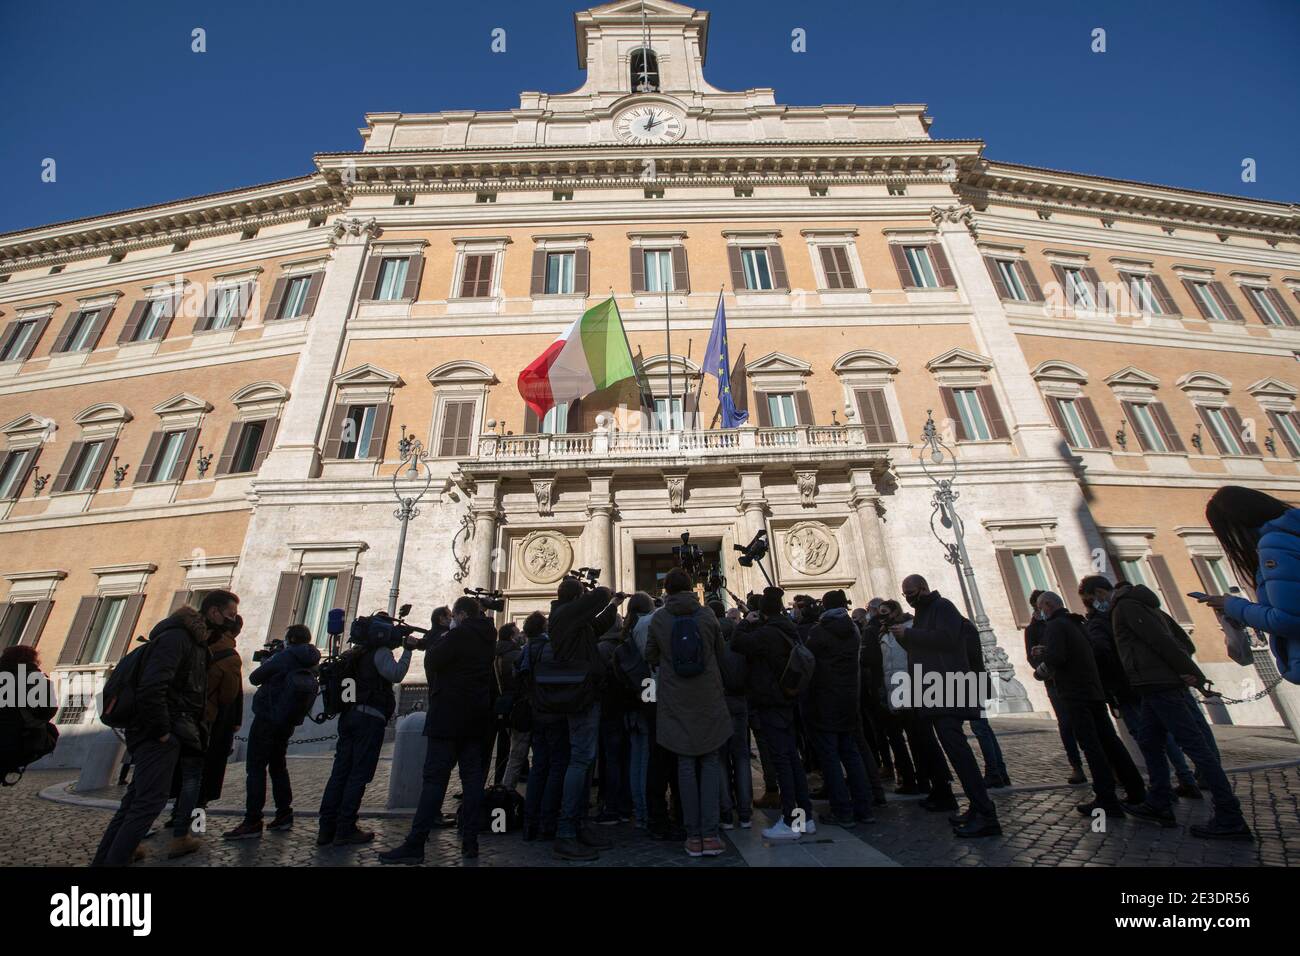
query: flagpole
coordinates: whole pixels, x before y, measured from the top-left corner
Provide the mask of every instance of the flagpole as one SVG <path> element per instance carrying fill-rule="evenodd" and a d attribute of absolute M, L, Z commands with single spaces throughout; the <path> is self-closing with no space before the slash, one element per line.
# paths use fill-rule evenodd
<path fill-rule="evenodd" d="M 634 376 L 636 382 L 639 402 L 644 406 L 645 396 L 645 384 L 642 377 L 642 369 L 638 365 L 627 335 L 626 328 L 621 318 L 621 311 L 619 325 L 622 332 L 629 355 L 632 359 Z M 616 297 L 611 285 L 608 292 L 616 310 L 618 309 Z M 653 404 L 650 409 L 653 411 Z"/>

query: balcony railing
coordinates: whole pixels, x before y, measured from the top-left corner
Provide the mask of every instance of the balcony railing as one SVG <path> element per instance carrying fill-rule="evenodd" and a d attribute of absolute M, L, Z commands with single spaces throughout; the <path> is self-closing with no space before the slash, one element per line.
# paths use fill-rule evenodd
<path fill-rule="evenodd" d="M 602 429 L 589 433 L 563 434 L 535 434 L 500 436 L 490 432 L 481 436 L 478 446 L 478 459 L 512 461 L 580 458 L 706 457 L 806 450 L 823 451 L 868 447 L 862 425 L 845 425 L 658 431 L 613 431 Z"/>

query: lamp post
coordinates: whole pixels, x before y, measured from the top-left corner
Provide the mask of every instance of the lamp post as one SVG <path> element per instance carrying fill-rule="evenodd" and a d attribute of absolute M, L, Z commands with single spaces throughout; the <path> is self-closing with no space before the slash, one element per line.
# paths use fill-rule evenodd
<path fill-rule="evenodd" d="M 417 504 L 426 494 L 432 482 L 432 475 L 422 443 L 412 435 L 407 435 L 403 424 L 398 448 L 403 468 L 399 466 L 392 476 L 393 492 L 399 503 L 399 508 L 393 513 L 401 524 L 388 605 L 388 615 L 395 616 L 397 610 L 401 576 L 408 525 L 409 521 L 420 514 Z M 424 486 L 414 495 L 404 495 L 399 488 L 399 478 L 405 477 L 408 483 L 418 482 L 422 465 L 425 472 Z"/>
<path fill-rule="evenodd" d="M 957 571 L 967 614 L 978 630 L 984 663 L 993 680 L 992 695 L 985 707 L 989 714 L 1023 712 L 1032 710 L 1024 688 L 1014 676 L 1014 667 L 1003 649 L 998 646 L 983 604 L 964 540 L 964 526 L 954 506 L 959 494 L 954 487 L 959 465 L 954 452 L 940 437 L 931 410 L 922 432 L 924 440 L 920 462 L 923 472 L 935 484 L 930 529 L 945 551 L 945 558 Z M 944 528 L 952 530 L 954 541 L 947 542 L 935 526 L 936 518 Z"/>

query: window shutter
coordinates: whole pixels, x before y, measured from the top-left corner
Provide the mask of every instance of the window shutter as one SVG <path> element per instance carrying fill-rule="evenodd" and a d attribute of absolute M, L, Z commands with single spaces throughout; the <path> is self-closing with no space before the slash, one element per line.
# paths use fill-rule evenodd
<path fill-rule="evenodd" d="M 574 293 L 580 295 L 589 295 L 590 264 L 590 253 L 588 249 L 582 248 L 574 251 Z"/>
<path fill-rule="evenodd" d="M 373 458 L 384 458 L 386 441 L 392 410 L 392 403 L 383 403 L 376 406 L 375 418 L 372 430 L 372 434 L 367 451 L 366 457 Z"/>
<path fill-rule="evenodd" d="M 166 432 L 155 431 L 150 436 L 142 459 L 136 473 L 134 484 L 144 484 L 152 481 L 152 474 L 160 445 Z"/>
<path fill-rule="evenodd" d="M 188 604 L 192 591 L 187 589 L 183 589 L 174 592 L 168 612 L 169 616 Z"/>
<path fill-rule="evenodd" d="M 479 260 L 477 287 L 474 293 L 476 297 L 484 298 L 491 297 L 493 286 L 493 275 L 496 259 L 495 255 L 489 254 L 481 254 Z"/>
<path fill-rule="evenodd" d="M 281 572 L 267 632 L 267 640 L 282 638 L 286 629 L 296 618 L 297 599 L 302 577 L 295 572 Z"/>
<path fill-rule="evenodd" d="M 1282 317 L 1285 324 L 1289 327 L 1295 327 L 1300 323 L 1295 314 L 1278 291 L 1273 288 L 1268 288 L 1266 293 Z M 33 338 L 33 343 L 38 336 L 34 333 Z"/>
<path fill-rule="evenodd" d="M 936 242 L 928 244 L 929 251 L 936 274 L 936 278 L 942 288 L 955 288 L 957 284 L 941 243 Z"/>
<path fill-rule="evenodd" d="M 1185 603 L 1176 585 L 1174 578 L 1166 561 L 1162 555 L 1149 555 L 1148 562 L 1156 579 L 1163 597 L 1165 610 L 1181 625 L 1187 626 L 1192 623 Z"/>
<path fill-rule="evenodd" d="M 1209 285 L 1211 291 L 1231 321 L 1244 324 L 1245 318 L 1225 287 L 1220 281 L 1213 281 Z"/>
<path fill-rule="evenodd" d="M 985 256 L 984 261 L 992 282 L 1000 298 L 1005 300 L 1014 298 L 1011 291 L 1006 284 L 1005 280 L 1000 271 L 997 260 L 993 257 L 989 256 Z"/>
<path fill-rule="evenodd" d="M 276 321 L 279 317 L 288 283 L 288 276 L 279 276 L 273 285 L 270 297 L 262 317 L 262 322 Z"/>
<path fill-rule="evenodd" d="M 869 444 L 893 444 L 896 439 L 889 412 L 884 389 L 855 389 L 855 395 L 860 418 L 865 430 L 865 441 Z"/>
<path fill-rule="evenodd" d="M 319 298 L 324 276 L 324 270 L 312 274 L 308 286 L 302 314 L 298 318 L 305 319 L 310 318 L 314 313 Z"/>
<path fill-rule="evenodd" d="M 672 248 L 671 255 L 673 274 L 673 291 L 680 293 L 688 293 L 690 289 L 690 283 L 687 252 L 684 246 L 679 245 Z"/>
<path fill-rule="evenodd" d="M 266 420 L 266 425 L 259 443 L 258 449 L 254 457 L 253 472 L 259 471 L 262 464 L 273 447 L 280 419 L 277 417 Z"/>
<path fill-rule="evenodd" d="M 237 329 L 241 327 L 244 320 L 248 315 L 256 290 L 256 282 L 249 281 L 241 284 L 237 305 L 237 310 L 233 320 L 232 327 Z"/>
<path fill-rule="evenodd" d="M 1134 403 L 1126 401 L 1121 401 L 1121 407 L 1128 425 L 1128 431 L 1136 440 L 1140 450 L 1145 451 L 1150 450 L 1144 435 L 1135 415 L 1134 408 Z"/>
<path fill-rule="evenodd" d="M 892 260 L 899 278 L 901 288 L 905 290 L 917 287 L 906 257 L 905 247 L 899 244 L 889 244 Z"/>
<path fill-rule="evenodd" d="M 1061 302 L 1071 307 L 1075 306 L 1075 295 L 1066 275 L 1064 268 L 1060 265 L 1056 263 L 1051 263 L 1051 267 L 1055 280 L 1061 291 Z"/>
<path fill-rule="evenodd" d="M 383 262 L 383 256 L 377 251 L 372 251 L 368 258 L 363 272 L 359 290 L 359 301 L 365 301 L 374 300 L 377 286 L 379 272 Z"/>
<path fill-rule="evenodd" d="M 1207 409 L 1203 406 L 1197 405 L 1196 410 L 1204 426 L 1204 433 L 1209 435 L 1212 439 L 1215 446 L 1221 455 L 1227 453 L 1209 417 Z"/>
<path fill-rule="evenodd" d="M 87 490 L 98 490 L 102 481 L 108 465 L 112 458 L 118 439 L 113 438 L 105 441 L 104 450 L 98 461 L 96 473 L 92 477 Z"/>
<path fill-rule="evenodd" d="M 56 494 L 65 490 L 86 442 L 78 441 L 73 441 L 58 471 L 53 485 L 51 489 L 51 494 Z"/>
<path fill-rule="evenodd" d="M 1236 409 L 1231 406 L 1226 406 L 1224 410 L 1246 454 L 1254 456 L 1261 456 L 1260 449 L 1256 443 L 1247 439 L 1244 423 Z"/>
<path fill-rule="evenodd" d="M 1097 309 L 1101 311 L 1110 311 L 1112 307 L 1107 290 L 1103 285 L 1097 271 L 1091 267 L 1085 267 L 1081 271 L 1084 280 L 1092 289 Z"/>
<path fill-rule="evenodd" d="M 631 288 L 634 293 L 646 292 L 645 267 L 645 250 L 634 245 L 630 250 L 630 266 Z"/>
<path fill-rule="evenodd" d="M 534 409 L 529 405 L 525 404 L 524 409 L 524 422 L 522 434 L 534 434 L 538 433 L 540 425 L 539 419 Z"/>
<path fill-rule="evenodd" d="M 729 267 L 733 291 L 743 291 L 748 289 L 744 273 L 741 248 L 730 244 L 727 249 Z"/>
<path fill-rule="evenodd" d="M 535 296 L 545 295 L 546 290 L 546 278 L 547 256 L 545 249 L 536 249 L 533 253 L 531 273 L 530 295 Z"/>
<path fill-rule="evenodd" d="M 192 330 L 196 333 L 206 331 L 211 328 L 214 321 L 217 309 L 218 290 L 214 287 L 209 289 L 205 296 L 203 305 Z"/>
<path fill-rule="evenodd" d="M 1198 310 L 1201 317 L 1208 321 L 1212 321 L 1212 317 L 1197 293 L 1196 284 L 1192 279 L 1183 278 L 1182 282 L 1189 296 Z"/>
<path fill-rule="evenodd" d="M 997 549 L 996 557 L 1017 627 L 1022 629 L 1027 627 L 1032 617 L 1032 612 L 1026 595 L 1024 594 L 1014 562 L 1014 552 L 1009 549 Z"/>
<path fill-rule="evenodd" d="M 788 275 L 782 249 L 778 243 L 773 243 L 767 246 L 773 282 L 773 289 L 778 290 L 788 290 L 790 286 Z"/>
<path fill-rule="evenodd" d="M 181 298 L 181 294 L 175 294 L 166 298 L 163 305 L 163 309 L 154 338 L 160 341 L 165 340 L 176 314 L 179 310 Z"/>
<path fill-rule="evenodd" d="M 758 427 L 771 427 L 771 416 L 767 393 L 763 391 L 754 390 L 754 395 L 755 409 Z"/>
<path fill-rule="evenodd" d="M 1168 289 L 1163 280 L 1159 275 L 1152 273 L 1149 278 L 1153 291 L 1161 309 L 1166 315 L 1175 316 L 1180 314 L 1180 310 L 1172 298 Z"/>
<path fill-rule="evenodd" d="M 1210 570 L 1205 558 L 1194 554 L 1191 559 L 1195 570 L 1205 593 L 1213 596 L 1221 593 L 1218 584 Z"/>
<path fill-rule="evenodd" d="M 970 440 L 970 436 L 967 432 L 960 414 L 953 389 L 943 386 L 940 391 L 947 417 L 954 423 L 954 430 L 958 441 Z"/>
<path fill-rule="evenodd" d="M 460 457 L 468 455 L 473 426 L 473 411 L 477 404 L 474 400 L 449 401 L 445 404 L 439 451 L 439 457 Z"/>
<path fill-rule="evenodd" d="M 984 385 L 977 388 L 985 413 L 991 433 L 995 439 L 1009 439 L 1009 430 L 1004 416 L 991 385 Z"/>
<path fill-rule="evenodd" d="M 233 466 L 233 461 L 242 431 L 244 423 L 237 421 L 230 425 L 225 442 L 218 460 L 215 476 L 221 476 L 230 473 Z"/>
<path fill-rule="evenodd" d="M 344 610 L 346 616 L 351 604 L 351 598 L 356 579 L 355 580 L 353 572 L 344 570 L 339 572 L 336 577 L 335 597 L 333 607 Z M 314 634 L 313 639 L 318 638 Z"/>
<path fill-rule="evenodd" d="M 1054 423 L 1068 444 L 1072 444 L 1070 437 L 1070 432 L 1062 410 L 1062 400 L 1054 397 L 1047 398 L 1047 406 L 1052 419 Z"/>
<path fill-rule="evenodd" d="M 575 399 L 569 403 L 566 418 L 566 433 L 580 433 L 585 431 L 583 419 L 583 407 L 581 399 Z M 470 420 L 470 409 L 467 409 L 463 419 L 468 423 Z M 465 445 L 468 450 L 469 435 L 465 434 Z"/>
<path fill-rule="evenodd" d="M 20 499 L 25 488 L 26 484 L 40 457 L 43 447 L 37 446 L 29 457 L 22 471 L 15 480 L 10 500 L 16 500 Z M 0 461 L 0 470 L 9 456 L 15 452 L 8 452 Z"/>
<path fill-rule="evenodd" d="M 799 420 L 799 424 L 809 426 L 816 425 L 815 421 L 810 396 L 807 390 L 799 390 L 794 393 L 795 403 Z"/>
<path fill-rule="evenodd" d="M 822 246 L 818 249 L 825 280 L 825 289 L 836 289 L 841 288 L 839 270 L 833 254 L 834 247 Z"/>
<path fill-rule="evenodd" d="M 402 293 L 402 299 L 418 300 L 420 284 L 425 261 L 423 254 L 416 254 L 409 257 L 407 272 Z"/>
<path fill-rule="evenodd" d="M 134 340 L 146 310 L 149 306 L 150 300 L 142 299 L 134 304 L 117 341 L 119 345 L 130 343 Z"/>
<path fill-rule="evenodd" d="M 690 387 L 683 398 L 683 427 L 687 430 L 694 430 L 698 428 L 698 416 L 699 390 Z"/>
<path fill-rule="evenodd" d="M 19 640 L 20 644 L 28 646 L 37 646 L 45 625 L 46 624 L 54 602 L 47 600 L 35 602 Z"/>
<path fill-rule="evenodd" d="M 79 660 L 89 635 L 99 601 L 98 596 L 88 596 L 80 599 L 73 621 L 71 629 L 66 639 L 57 662 L 59 666 L 75 665 Z"/>
<path fill-rule="evenodd" d="M 145 594 L 134 594 L 127 597 L 115 634 L 109 648 L 106 659 L 107 663 L 116 663 L 127 653 L 132 642 L 133 634 L 146 598 Z"/>
<path fill-rule="evenodd" d="M 68 348 L 69 342 L 78 318 L 80 314 L 80 310 L 74 310 L 66 319 L 61 329 L 52 346 L 50 354 L 59 354 L 63 352 Z"/>
<path fill-rule="evenodd" d="M 1184 452 L 1185 447 L 1173 424 L 1162 402 L 1154 401 L 1149 404 L 1149 409 L 1156 423 L 1167 446 L 1171 451 Z"/>
<path fill-rule="evenodd" d="M 1279 413 L 1271 410 L 1267 412 L 1268 417 L 1272 424 L 1275 433 L 1282 441 L 1289 454 L 1294 458 L 1300 456 L 1300 449 L 1297 449 L 1288 433 L 1281 423 Z"/>
<path fill-rule="evenodd" d="M 1033 302 L 1044 302 L 1044 297 L 1042 291 L 1030 263 L 1026 260 L 1018 260 L 1015 265 L 1017 269 L 1029 300 Z"/>
<path fill-rule="evenodd" d="M 176 469 L 174 473 L 174 480 L 183 480 L 185 476 L 196 445 L 199 432 L 199 428 L 195 427 L 185 431 L 176 465 Z"/>
<path fill-rule="evenodd" d="M 1100 449 L 1109 449 L 1111 446 L 1109 438 L 1100 421 L 1091 398 L 1085 396 L 1076 399 L 1076 406 L 1081 415 L 1093 446 Z"/>
<path fill-rule="evenodd" d="M 336 403 L 331 414 L 326 434 L 322 456 L 326 459 L 336 459 L 340 457 L 341 451 L 343 422 L 347 415 L 349 405 Z"/>
<path fill-rule="evenodd" d="M 1057 583 L 1061 590 L 1061 594 L 1070 610 L 1076 613 L 1085 613 L 1078 594 L 1078 580 L 1070 563 L 1067 550 L 1061 546 L 1048 546 L 1046 550 L 1047 556 L 1053 570 Z"/>
<path fill-rule="evenodd" d="M 24 361 L 31 357 L 44 334 L 51 320 L 52 314 L 36 320 L 31 334 L 26 343 L 18 353 L 16 353 L 13 360 Z M 10 324 L 16 327 L 17 322 Z"/>

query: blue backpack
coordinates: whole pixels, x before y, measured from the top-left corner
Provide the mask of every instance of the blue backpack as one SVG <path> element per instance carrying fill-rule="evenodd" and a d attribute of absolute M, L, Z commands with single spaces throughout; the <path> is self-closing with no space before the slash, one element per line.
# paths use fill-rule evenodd
<path fill-rule="evenodd" d="M 686 678 L 701 675 L 705 670 L 705 662 L 702 639 L 694 614 L 674 616 L 671 638 L 672 666 L 677 676 Z"/>

